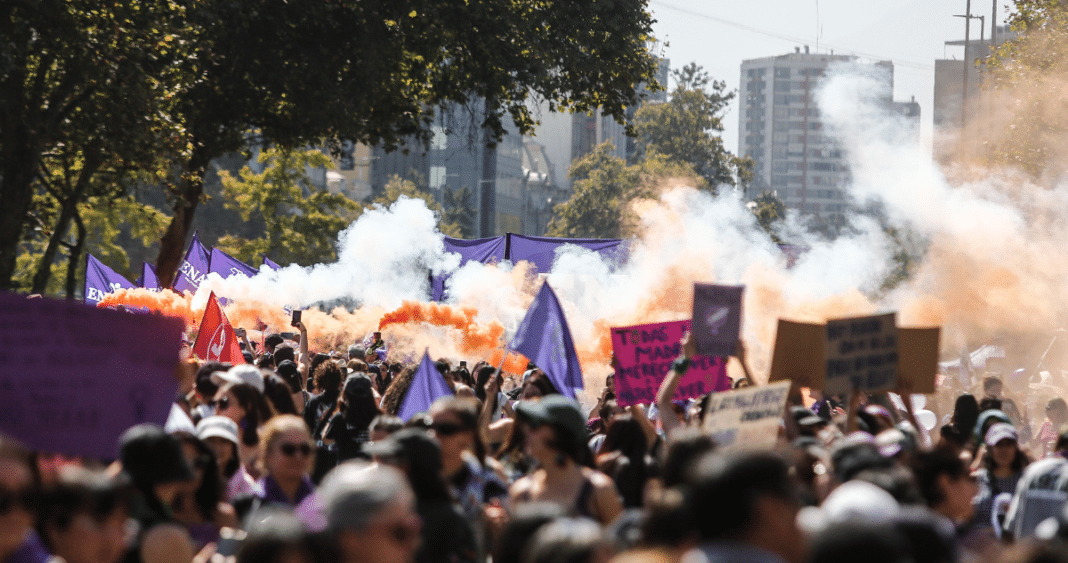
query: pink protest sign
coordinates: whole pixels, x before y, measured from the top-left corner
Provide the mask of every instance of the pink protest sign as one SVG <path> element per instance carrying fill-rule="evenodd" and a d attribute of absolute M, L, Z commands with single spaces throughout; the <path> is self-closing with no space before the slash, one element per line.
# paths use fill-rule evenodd
<path fill-rule="evenodd" d="M 617 402 L 622 406 L 653 403 L 660 385 L 670 368 L 672 363 L 681 353 L 680 341 L 684 333 L 690 330 L 690 320 L 611 328 L 614 353 L 618 364 L 615 375 Z M 691 365 L 682 378 L 673 399 L 683 400 L 730 388 L 730 380 L 727 376 L 725 357 L 698 356 L 691 359 Z"/>
<path fill-rule="evenodd" d="M 28 298 L 11 294 L 0 294 L 0 341 L 5 345 L 0 351 L 0 431 L 39 451 L 108 459 L 116 457 L 118 437 L 129 427 L 144 421 L 164 425 L 177 387 L 172 375 L 178 358 L 183 323 L 178 319 L 95 308 L 78 302 Z"/>

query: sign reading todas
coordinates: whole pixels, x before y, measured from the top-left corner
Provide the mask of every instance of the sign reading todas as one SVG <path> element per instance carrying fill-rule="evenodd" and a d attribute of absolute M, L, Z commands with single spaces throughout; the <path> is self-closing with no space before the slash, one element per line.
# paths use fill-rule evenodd
<path fill-rule="evenodd" d="M 771 449 L 776 444 L 780 422 L 791 386 L 789 381 L 782 381 L 762 386 L 748 387 L 737 390 L 714 394 L 710 397 L 704 420 L 704 427 L 711 435 L 718 449 L 730 450 L 743 448 L 760 449 Z"/>
<path fill-rule="evenodd" d="M 717 356 L 728 356 L 732 354 L 739 338 L 741 323 L 741 310 L 743 286 L 728 286 L 694 283 L 692 324 L 697 354 Z"/>
<path fill-rule="evenodd" d="M 680 341 L 684 333 L 690 330 L 690 320 L 621 327 L 611 329 L 613 348 L 617 363 L 615 377 L 617 401 L 620 406 L 654 403 L 657 392 L 672 363 L 681 353 Z M 682 378 L 672 400 L 683 400 L 730 388 L 730 380 L 726 374 L 726 358 L 714 356 L 699 356 L 692 358 L 690 366 Z"/>
<path fill-rule="evenodd" d="M 867 391 L 882 391 L 895 389 L 897 384 L 898 346 L 895 312 L 881 315 L 831 320 L 826 323 L 826 377 L 824 388 L 826 394 L 848 393 L 855 389 Z"/>
<path fill-rule="evenodd" d="M 105 459 L 113 459 L 117 452 L 117 440 L 123 431 L 136 424 L 147 422 L 164 425 L 177 387 L 173 375 L 181 342 L 182 320 L 162 316 L 134 314 L 85 306 L 77 302 L 27 298 L 11 294 L 0 294 L 0 340 L 6 344 L 0 349 L 0 431 L 36 450 Z"/>

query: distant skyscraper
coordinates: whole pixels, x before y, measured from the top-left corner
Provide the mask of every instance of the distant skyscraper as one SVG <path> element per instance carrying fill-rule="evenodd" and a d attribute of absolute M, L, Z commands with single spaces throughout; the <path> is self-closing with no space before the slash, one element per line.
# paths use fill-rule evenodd
<path fill-rule="evenodd" d="M 746 193 L 747 198 L 755 198 L 765 191 L 772 191 L 790 208 L 827 218 L 845 212 L 847 200 L 843 191 L 849 179 L 848 165 L 843 149 L 826 130 L 817 106 L 815 96 L 829 67 L 834 64 L 859 62 L 855 56 L 810 53 L 806 45 L 803 52 L 798 48 L 795 53 L 742 61 L 740 85 L 739 154 L 751 157 L 754 162 L 754 177 Z M 873 63 L 885 69 L 885 93 L 881 96 L 889 108 L 918 122 L 919 106 L 914 101 L 892 106 L 893 66 L 888 60 Z"/>

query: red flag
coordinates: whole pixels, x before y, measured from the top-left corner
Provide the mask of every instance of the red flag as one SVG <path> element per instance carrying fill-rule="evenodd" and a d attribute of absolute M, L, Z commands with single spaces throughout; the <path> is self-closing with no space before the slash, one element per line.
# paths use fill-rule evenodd
<path fill-rule="evenodd" d="M 230 323 L 222 311 L 213 292 L 210 296 L 193 350 L 196 357 L 211 361 L 228 362 L 234 364 L 245 363 L 236 336 Z"/>

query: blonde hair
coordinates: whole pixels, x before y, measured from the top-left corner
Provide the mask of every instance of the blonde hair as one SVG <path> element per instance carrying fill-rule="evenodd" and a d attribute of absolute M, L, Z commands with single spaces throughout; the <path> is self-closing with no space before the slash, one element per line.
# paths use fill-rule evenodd
<path fill-rule="evenodd" d="M 260 464 L 262 470 L 267 471 L 265 463 L 271 448 L 278 440 L 282 434 L 292 431 L 301 431 L 308 439 L 309 445 L 311 441 L 311 433 L 302 417 L 290 414 L 283 414 L 271 418 L 260 430 Z M 312 450 L 310 460 L 314 468 L 315 447 L 312 443 Z"/>

